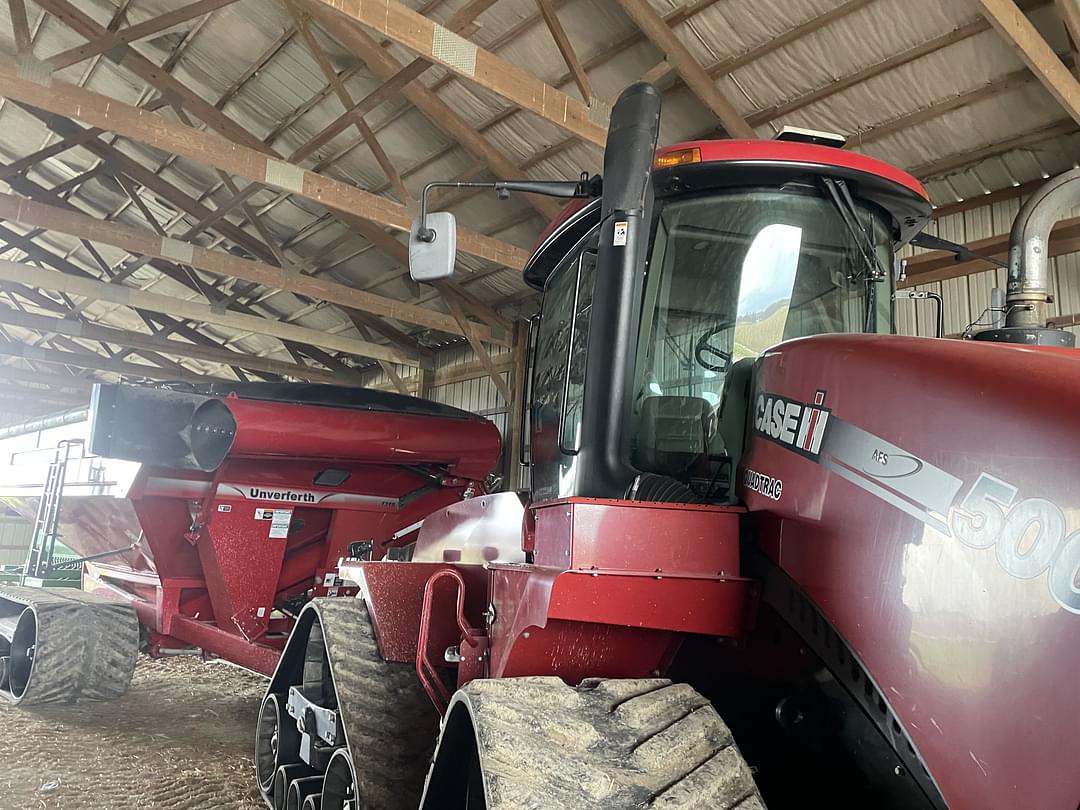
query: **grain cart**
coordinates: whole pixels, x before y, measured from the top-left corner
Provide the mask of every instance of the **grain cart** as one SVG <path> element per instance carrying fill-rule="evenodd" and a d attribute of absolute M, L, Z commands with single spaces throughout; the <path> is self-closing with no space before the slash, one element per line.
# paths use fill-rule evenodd
<path fill-rule="evenodd" d="M 12 702 L 29 704 L 115 698 L 126 691 L 140 647 L 154 655 L 201 650 L 267 675 L 272 673 L 297 613 L 310 596 L 355 594 L 334 579 L 339 559 L 348 555 L 406 553 L 424 516 L 469 494 L 483 494 L 487 474 L 499 459 L 500 442 L 496 426 L 481 417 L 420 399 L 364 389 L 289 383 L 236 383 L 183 391 L 122 385 L 96 385 L 91 402 L 88 448 L 92 457 L 140 462 L 133 478 L 116 497 L 98 495 L 105 482 L 81 494 L 62 496 L 62 485 L 40 499 L 54 507 L 53 527 L 86 565 L 82 590 L 0 586 L 0 695 Z M 53 535 L 33 557 L 35 573 L 44 577 L 73 563 L 52 561 Z M 63 485 L 63 472 L 47 480 Z"/>
<path fill-rule="evenodd" d="M 525 280 L 544 294 L 528 371 L 531 488 L 462 500 L 426 517 L 410 560 L 346 559 L 338 574 L 359 588 L 360 599 L 315 599 L 301 611 L 262 704 L 255 748 L 258 781 L 269 806 L 320 809 L 700 808 L 831 807 L 1074 809 L 1080 796 L 1080 692 L 1075 675 L 1080 661 L 1080 437 L 1074 420 L 1080 361 L 1064 334 L 1042 327 L 1048 213 L 1080 185 L 1061 183 L 1017 220 L 1003 343 L 894 336 L 894 253 L 927 225 L 932 207 L 916 179 L 874 159 L 805 141 L 702 141 L 655 150 L 661 101 L 654 87 L 628 88 L 612 111 L 601 197 L 577 200 L 546 234 L 525 269 Z M 453 221 L 446 213 L 421 216 L 409 240 L 416 278 L 440 278 L 452 267 Z M 584 184 L 550 184 L 553 195 L 589 193 Z"/>

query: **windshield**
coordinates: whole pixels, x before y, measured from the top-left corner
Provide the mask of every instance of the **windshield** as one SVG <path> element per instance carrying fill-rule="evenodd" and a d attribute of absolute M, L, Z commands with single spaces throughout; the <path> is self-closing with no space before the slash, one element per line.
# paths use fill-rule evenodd
<path fill-rule="evenodd" d="M 723 437 L 721 403 L 726 381 L 740 361 L 749 361 L 783 340 L 832 332 L 892 332 L 891 276 L 881 277 L 880 268 L 892 267 L 892 240 L 883 212 L 856 202 L 857 229 L 846 225 L 834 202 L 816 190 L 738 190 L 657 202 L 658 211 L 646 280 L 636 378 L 634 458 L 639 469 L 682 477 L 714 474 L 701 463 L 735 454 L 728 452 L 742 437 Z M 877 258 L 867 249 L 867 234 Z"/>

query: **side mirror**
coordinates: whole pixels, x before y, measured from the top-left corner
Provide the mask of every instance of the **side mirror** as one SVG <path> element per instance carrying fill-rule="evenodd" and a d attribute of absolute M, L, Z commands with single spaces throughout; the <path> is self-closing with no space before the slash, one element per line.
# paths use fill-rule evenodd
<path fill-rule="evenodd" d="M 410 230 L 409 241 L 409 262 L 410 276 L 414 281 L 431 283 L 449 278 L 453 275 L 456 253 L 456 223 L 454 215 L 449 212 L 437 212 L 419 216 L 415 219 Z"/>

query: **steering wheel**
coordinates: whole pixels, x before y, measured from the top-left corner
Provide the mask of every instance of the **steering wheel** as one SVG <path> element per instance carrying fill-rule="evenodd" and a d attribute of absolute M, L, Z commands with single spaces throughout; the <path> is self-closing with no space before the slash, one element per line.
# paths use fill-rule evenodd
<path fill-rule="evenodd" d="M 709 370 L 721 373 L 725 372 L 732 362 L 732 353 L 723 351 L 712 344 L 710 340 L 718 334 L 731 328 L 729 324 L 725 324 L 706 331 L 697 342 L 695 348 L 695 358 L 698 364 Z"/>

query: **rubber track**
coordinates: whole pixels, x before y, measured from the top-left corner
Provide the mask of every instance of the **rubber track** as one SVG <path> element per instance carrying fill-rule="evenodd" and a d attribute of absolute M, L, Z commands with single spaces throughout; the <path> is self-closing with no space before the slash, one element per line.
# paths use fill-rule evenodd
<path fill-rule="evenodd" d="M 337 697 L 340 719 L 355 767 L 358 789 L 364 810 L 414 810 L 418 805 L 425 777 L 438 733 L 439 716 L 419 683 L 413 666 L 383 660 L 366 607 L 362 599 L 342 598 L 313 599 L 303 610 L 316 610 L 321 625 Z"/>
<path fill-rule="evenodd" d="M 76 702 L 82 700 L 110 700 L 123 696 L 130 684 L 139 650 L 140 634 L 138 618 L 131 606 L 73 589 L 43 589 L 0 586 L 0 599 L 33 609 L 38 624 L 33 668 L 28 686 L 20 700 L 7 691 L 0 693 L 6 700 L 24 705 Z"/>
<path fill-rule="evenodd" d="M 472 715 L 486 787 L 487 810 L 565 810 L 620 810 L 632 808 L 656 808 L 666 810 L 764 810 L 765 805 L 729 730 L 709 702 L 689 686 L 662 679 L 638 680 L 587 680 L 574 689 L 555 677 L 533 677 L 500 680 L 475 680 L 459 690 L 454 702 L 466 702 Z"/>

